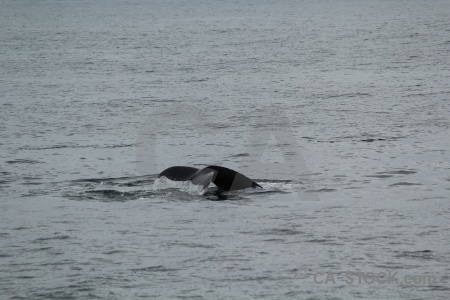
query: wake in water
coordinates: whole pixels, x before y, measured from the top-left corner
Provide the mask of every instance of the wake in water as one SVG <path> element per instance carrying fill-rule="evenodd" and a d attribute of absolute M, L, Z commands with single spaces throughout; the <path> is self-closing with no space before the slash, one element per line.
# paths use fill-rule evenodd
<path fill-rule="evenodd" d="M 212 200 L 235 200 L 244 199 L 250 197 L 260 196 L 265 194 L 280 193 L 287 193 L 294 192 L 296 185 L 290 181 L 269 181 L 259 180 L 263 189 L 255 189 L 251 188 L 235 191 L 223 191 L 214 186 L 209 186 L 203 189 L 203 186 L 194 184 L 189 181 L 174 181 L 161 176 L 154 181 L 153 190 L 157 193 L 162 193 L 162 192 L 174 189 L 188 193 L 190 195 L 203 196 L 207 199 Z"/>
<path fill-rule="evenodd" d="M 153 184 L 153 190 L 156 191 L 163 191 L 169 189 L 179 189 L 188 193 L 188 194 L 195 195 L 200 195 L 198 196 L 204 195 L 204 194 L 208 188 L 205 188 L 201 185 L 196 185 L 189 181 L 175 181 L 168 179 L 164 177 L 160 177 L 155 180 Z"/>
<path fill-rule="evenodd" d="M 183 182 L 179 181 L 173 181 L 163 177 L 157 179 L 157 175 L 148 175 L 146 176 L 137 176 L 113 178 L 98 178 L 80 179 L 69 181 L 54 183 L 57 186 L 52 189 L 52 193 L 59 193 L 64 197 L 72 200 L 83 201 L 93 201 L 112 202 L 117 201 L 119 202 L 142 199 L 151 199 L 160 198 L 170 200 L 187 200 L 191 201 L 204 199 L 216 201 L 219 200 L 234 200 L 253 199 L 262 197 L 267 194 L 277 193 L 282 194 L 293 193 L 300 184 L 289 181 L 281 181 L 259 180 L 263 189 L 255 189 L 251 188 L 243 190 L 233 191 L 219 191 L 216 186 L 211 185 L 205 188 L 200 185 L 196 185 L 188 181 Z"/>

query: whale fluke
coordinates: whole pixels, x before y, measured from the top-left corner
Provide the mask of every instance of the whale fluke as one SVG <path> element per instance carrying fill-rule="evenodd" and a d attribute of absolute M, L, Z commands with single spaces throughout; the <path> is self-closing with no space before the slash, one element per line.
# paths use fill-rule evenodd
<path fill-rule="evenodd" d="M 167 168 L 167 169 L 160 173 L 158 177 L 162 177 L 163 176 L 175 181 L 186 181 L 191 179 L 193 175 L 199 171 L 199 169 L 191 167 L 179 166 L 175 166 L 173 167 Z"/>
<path fill-rule="evenodd" d="M 190 181 L 194 184 L 201 185 L 205 188 L 212 182 L 221 190 L 226 191 L 243 189 L 252 187 L 253 188 L 259 187 L 262 188 L 259 184 L 242 174 L 231 169 L 219 166 L 208 166 L 202 169 L 192 168 L 194 167 L 179 166 L 175 166 L 167 169 L 160 173 L 158 177 L 165 177 L 171 180 L 178 181 Z"/>

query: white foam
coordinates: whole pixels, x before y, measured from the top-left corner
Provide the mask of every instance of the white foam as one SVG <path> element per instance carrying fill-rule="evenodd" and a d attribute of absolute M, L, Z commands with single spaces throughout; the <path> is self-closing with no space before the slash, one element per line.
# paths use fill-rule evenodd
<path fill-rule="evenodd" d="M 153 189 L 154 191 L 158 191 L 168 189 L 172 189 L 174 188 L 182 190 L 190 194 L 195 195 L 203 195 L 205 191 L 208 187 L 204 188 L 200 185 L 196 185 L 189 181 L 175 181 L 162 177 L 156 179 L 153 185 Z"/>

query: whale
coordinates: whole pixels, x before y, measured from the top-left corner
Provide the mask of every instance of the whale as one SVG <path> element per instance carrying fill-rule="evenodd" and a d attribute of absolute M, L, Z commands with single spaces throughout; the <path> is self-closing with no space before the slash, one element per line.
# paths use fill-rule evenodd
<path fill-rule="evenodd" d="M 165 177 L 174 181 L 189 181 L 196 185 L 200 185 L 204 188 L 208 187 L 211 182 L 216 185 L 219 191 L 228 191 L 239 190 L 249 188 L 262 188 L 259 184 L 246 176 L 234 170 L 225 167 L 212 165 L 201 169 L 185 166 L 175 166 L 167 168 L 158 175 L 158 178 Z"/>

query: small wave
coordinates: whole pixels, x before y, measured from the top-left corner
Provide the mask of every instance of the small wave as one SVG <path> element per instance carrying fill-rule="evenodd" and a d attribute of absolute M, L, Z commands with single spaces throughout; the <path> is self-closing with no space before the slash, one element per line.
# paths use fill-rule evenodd
<path fill-rule="evenodd" d="M 53 182 L 56 186 L 53 191 L 62 191 L 62 196 L 72 200 L 87 200 L 110 201 L 121 201 L 136 200 L 142 198 L 149 198 L 154 197 L 155 193 L 151 188 L 156 175 L 147 175 L 143 176 L 136 176 L 111 178 L 89 178 L 60 182 Z"/>
<path fill-rule="evenodd" d="M 38 238 L 34 240 L 33 239 L 33 243 L 40 243 L 45 242 L 51 240 L 62 240 L 69 239 L 72 237 L 65 235 L 61 235 L 63 236 L 58 235 L 56 236 L 48 237 Z"/>
<path fill-rule="evenodd" d="M 172 247 L 173 246 L 179 247 L 194 248 L 199 248 L 212 249 L 216 247 L 212 245 L 208 245 L 199 243 L 191 243 L 176 242 L 172 242 L 167 244 L 167 245 Z"/>
<path fill-rule="evenodd" d="M 84 193 L 91 194 L 95 194 L 100 195 L 111 198 L 118 197 L 122 198 L 122 197 L 126 196 L 130 196 L 135 193 L 131 192 L 127 192 L 114 190 L 89 190 L 91 191 L 87 191 Z"/>
<path fill-rule="evenodd" d="M 29 227 L 21 226 L 17 227 L 11 229 L 13 230 L 22 230 L 31 229 Z"/>
<path fill-rule="evenodd" d="M 395 171 L 386 172 L 389 174 L 399 174 L 401 175 L 414 174 L 418 172 L 415 170 L 393 170 Z"/>
<path fill-rule="evenodd" d="M 406 170 L 401 169 L 399 170 L 395 170 L 382 172 L 378 172 L 372 175 L 365 175 L 364 177 L 384 178 L 388 178 L 393 177 L 396 175 L 405 175 L 416 174 L 417 172 L 417 170 L 412 170 L 404 169 Z"/>
<path fill-rule="evenodd" d="M 290 181 L 292 180 L 257 180 L 257 182 L 264 188 L 262 189 L 257 189 L 258 193 L 271 193 L 275 192 L 280 193 L 290 193 L 295 191 L 300 188 L 301 183 Z"/>
<path fill-rule="evenodd" d="M 123 191 L 112 189 L 103 189 L 101 190 L 90 190 L 78 192 L 70 191 L 72 192 L 67 192 L 63 195 L 72 200 L 94 200 L 106 202 L 112 201 L 111 202 L 117 201 L 122 202 L 131 200 L 135 200 L 143 198 L 150 198 L 154 196 L 154 192 L 145 190 L 135 191 Z"/>
<path fill-rule="evenodd" d="M 125 250 L 111 250 L 103 252 L 103 254 L 109 255 L 118 254 L 123 254 L 129 252 Z"/>
<path fill-rule="evenodd" d="M 328 143 L 349 142 L 365 142 L 369 143 L 379 141 L 381 142 L 385 141 L 387 142 L 392 141 L 396 141 L 407 137 L 405 136 L 381 136 L 379 137 L 369 134 L 361 136 L 359 135 L 343 136 L 339 136 L 334 138 L 330 140 L 317 140 L 316 138 L 305 136 L 301 138 L 303 138 L 311 142 Z"/>
<path fill-rule="evenodd" d="M 22 275 L 20 276 L 16 276 L 12 278 L 19 279 L 32 279 L 36 277 L 37 276 Z"/>
<path fill-rule="evenodd" d="M 331 98 L 342 98 L 340 97 L 346 98 L 363 97 L 367 96 L 371 96 L 372 95 L 368 93 L 364 93 L 356 92 L 357 93 L 352 93 L 334 94 L 323 97 L 324 99 Z"/>
<path fill-rule="evenodd" d="M 370 139 L 365 139 L 359 140 L 363 142 L 369 142 L 380 141 L 384 141 L 387 139 L 383 138 L 368 138 Z"/>
<path fill-rule="evenodd" d="M 68 148 L 71 149 L 82 149 L 86 148 L 99 149 L 110 149 L 128 147 L 132 147 L 136 145 L 134 144 L 121 144 L 101 145 L 97 144 L 83 145 L 79 145 L 71 143 L 68 144 L 60 144 L 44 146 L 26 146 L 20 147 L 17 149 L 22 150 L 35 150 L 33 151 L 39 150 L 37 151 L 44 150 L 64 149 Z"/>
<path fill-rule="evenodd" d="M 159 265 L 160 266 L 151 266 L 147 267 L 130 269 L 131 271 L 138 272 L 163 272 L 178 271 L 178 269 L 173 269 L 167 268 L 163 266 Z"/>
<path fill-rule="evenodd" d="M 434 259 L 437 257 L 436 256 L 432 250 L 420 250 L 418 251 L 396 251 L 398 254 L 394 257 L 401 258 L 421 259 L 427 260 L 430 259 Z"/>
<path fill-rule="evenodd" d="M 267 235 L 274 235 L 278 236 L 291 235 L 299 235 L 304 234 L 304 232 L 298 230 L 286 228 L 275 228 L 277 229 L 273 229 L 264 231 L 263 232 L 262 234 Z"/>
<path fill-rule="evenodd" d="M 6 163 L 11 164 L 38 164 L 43 163 L 43 162 L 35 160 L 27 159 L 14 159 L 16 160 L 12 160 L 6 161 Z"/>
<path fill-rule="evenodd" d="M 142 176 L 121 177 L 111 178 L 94 178 L 78 179 L 67 182 L 67 183 L 72 184 L 78 184 L 82 183 L 93 184 L 111 185 L 126 186 L 139 186 L 152 184 L 157 175 L 144 175 Z"/>
<path fill-rule="evenodd" d="M 315 239 L 306 240 L 306 242 L 311 243 L 325 243 L 332 242 L 332 240 L 330 239 L 325 239 L 317 238 L 313 238 Z"/>
<path fill-rule="evenodd" d="M 307 192 L 331 192 L 336 191 L 336 189 L 324 188 L 320 189 L 312 190 L 307 190 Z"/>
<path fill-rule="evenodd" d="M 229 156 L 231 158 L 243 157 L 247 157 L 251 155 L 248 153 L 240 153 L 238 154 L 237 154 Z"/>
<path fill-rule="evenodd" d="M 405 182 L 399 182 L 397 183 L 396 183 L 389 185 L 390 187 L 401 186 L 409 186 L 418 185 L 422 185 L 421 183 L 417 183 Z"/>

